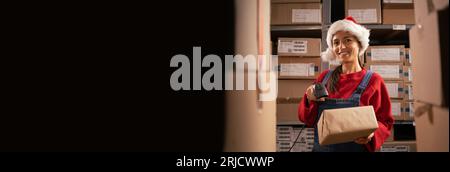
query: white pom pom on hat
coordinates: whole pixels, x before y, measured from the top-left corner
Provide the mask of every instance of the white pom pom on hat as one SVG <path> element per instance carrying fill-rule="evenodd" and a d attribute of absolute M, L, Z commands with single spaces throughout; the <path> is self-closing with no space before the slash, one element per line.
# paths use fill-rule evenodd
<path fill-rule="evenodd" d="M 321 55 L 323 61 L 333 62 L 337 63 L 336 62 L 340 63 L 335 57 L 333 53 L 332 46 L 332 38 L 335 33 L 339 31 L 347 31 L 349 32 L 356 37 L 361 44 L 362 48 L 359 53 L 359 57 L 362 57 L 369 45 L 369 41 L 370 31 L 363 26 L 357 23 L 353 17 L 349 16 L 344 19 L 340 20 L 339 20 L 333 23 L 328 30 L 326 39 L 328 47 L 326 51 L 322 52 Z"/>

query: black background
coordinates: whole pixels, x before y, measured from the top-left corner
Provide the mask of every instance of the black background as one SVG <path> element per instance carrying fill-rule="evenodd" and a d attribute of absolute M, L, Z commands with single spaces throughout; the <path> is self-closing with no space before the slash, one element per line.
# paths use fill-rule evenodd
<path fill-rule="evenodd" d="M 180 53 L 192 58 L 192 47 L 202 46 L 202 57 L 208 54 L 216 54 L 223 58 L 227 54 L 233 54 L 234 42 L 234 1 L 161 1 L 142 4 L 135 3 L 97 4 L 29 4 L 19 7 L 20 10 L 10 15 L 15 23 L 12 33 L 14 39 L 9 43 L 16 48 L 10 56 L 13 62 L 7 64 L 11 69 L 6 70 L 4 84 L 7 88 L 5 92 L 2 117 L 0 151 L 171 151 L 222 151 L 224 136 L 224 91 L 172 91 L 169 81 L 172 72 L 178 69 L 169 67 L 171 57 Z M 202 72 L 208 69 L 203 67 Z"/>

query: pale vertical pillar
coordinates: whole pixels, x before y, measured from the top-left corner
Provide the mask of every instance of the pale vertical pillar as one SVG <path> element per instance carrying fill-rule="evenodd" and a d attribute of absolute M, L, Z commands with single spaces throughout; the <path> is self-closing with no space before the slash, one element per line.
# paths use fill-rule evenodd
<path fill-rule="evenodd" d="M 253 90 L 235 91 L 237 90 L 226 91 L 226 113 L 225 144 L 224 151 L 251 152 L 272 152 L 276 151 L 276 101 L 259 101 L 260 94 L 266 90 L 259 90 L 257 87 L 257 90 Z M 255 56 L 259 54 L 268 55 L 264 58 L 259 58 L 258 65 L 265 65 L 271 59 L 270 27 L 270 0 L 258 0 L 254 1 L 242 0 L 235 0 L 235 54 L 240 54 L 244 56 L 251 54 Z M 276 76 L 269 69 L 265 71 L 266 76 Z M 254 68 L 247 69 L 247 72 L 257 72 Z M 245 77 L 245 85 L 247 90 L 247 77 Z M 250 82 L 257 82 L 256 80 Z"/>

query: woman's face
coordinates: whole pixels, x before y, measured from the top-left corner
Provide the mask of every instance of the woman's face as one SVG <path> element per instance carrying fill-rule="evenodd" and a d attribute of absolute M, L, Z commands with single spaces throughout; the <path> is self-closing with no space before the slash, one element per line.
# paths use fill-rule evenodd
<path fill-rule="evenodd" d="M 344 63 L 354 62 L 358 62 L 358 55 L 360 47 L 361 47 L 359 42 L 358 41 L 355 36 L 346 31 L 339 31 L 334 34 L 332 41 L 334 54 L 337 59 L 342 61 Z"/>

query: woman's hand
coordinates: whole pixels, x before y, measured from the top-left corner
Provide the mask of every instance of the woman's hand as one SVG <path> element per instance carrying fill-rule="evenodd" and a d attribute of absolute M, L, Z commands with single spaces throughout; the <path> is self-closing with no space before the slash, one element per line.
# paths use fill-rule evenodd
<path fill-rule="evenodd" d="M 326 98 L 321 98 L 317 100 L 317 99 L 314 95 L 314 91 L 315 87 L 316 86 L 312 85 L 308 87 L 306 91 L 307 99 L 310 101 L 324 101 L 325 99 Z"/>
<path fill-rule="evenodd" d="M 365 137 L 362 137 L 356 138 L 354 142 L 358 144 L 366 144 L 371 141 L 371 140 L 374 135 L 373 131 L 369 136 Z"/>

